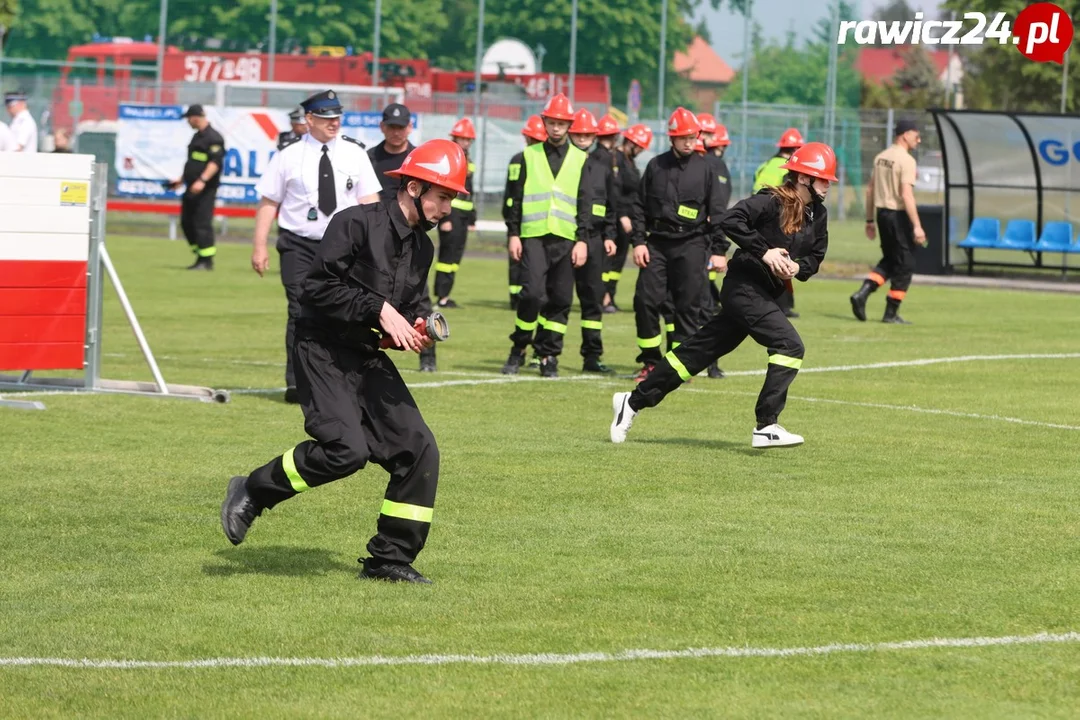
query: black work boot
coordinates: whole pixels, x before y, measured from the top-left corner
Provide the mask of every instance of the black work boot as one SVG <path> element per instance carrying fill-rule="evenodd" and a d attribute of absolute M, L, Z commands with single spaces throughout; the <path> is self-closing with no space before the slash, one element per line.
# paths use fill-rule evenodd
<path fill-rule="evenodd" d="M 434 584 L 408 564 L 393 563 L 372 558 L 365 558 L 361 560 L 363 567 L 359 577 L 394 582 L 406 582 L 420 584 Z"/>
<path fill-rule="evenodd" d="M 246 476 L 234 476 L 229 480 L 226 496 L 221 508 L 221 520 L 224 532 L 233 545 L 239 545 L 244 539 L 254 519 L 260 515 L 262 510 L 249 495 L 246 488 Z"/>
<path fill-rule="evenodd" d="M 866 303 L 869 295 L 877 290 L 878 286 L 873 280 L 865 279 L 860 289 L 850 297 L 853 314 L 860 321 L 866 322 Z"/>
<path fill-rule="evenodd" d="M 511 349 L 507 360 L 501 370 L 502 374 L 518 374 L 520 367 L 525 363 L 525 349 L 519 349 L 515 347 Z"/>
<path fill-rule="evenodd" d="M 509 305 L 511 310 L 516 310 L 518 306 L 519 299 L 519 295 L 512 292 L 509 296 Z"/>
<path fill-rule="evenodd" d="M 285 391 L 284 396 L 284 402 L 290 404 L 299 404 L 298 389 L 294 386 L 288 386 Z"/>
<path fill-rule="evenodd" d="M 420 351 L 420 372 L 436 372 L 436 354 L 435 347 L 433 346 Z"/>
<path fill-rule="evenodd" d="M 709 365 L 707 369 L 707 377 L 714 379 L 721 379 L 725 377 L 724 372 L 718 366 L 717 362 L 715 361 Z"/>
<path fill-rule="evenodd" d="M 197 257 L 196 261 L 192 265 L 187 268 L 188 270 L 203 271 L 212 271 L 214 268 L 214 262 L 212 257 Z"/>
<path fill-rule="evenodd" d="M 882 322 L 892 324 L 898 324 L 909 325 L 913 323 L 905 320 L 897 314 L 901 301 L 890 297 L 887 300 L 886 309 L 883 317 Z"/>
<path fill-rule="evenodd" d="M 595 356 L 591 356 L 584 359 L 582 372 L 589 373 L 610 374 L 614 372 L 614 370 L 602 363 L 599 357 Z"/>
<path fill-rule="evenodd" d="M 558 359 L 554 356 L 544 356 L 540 362 L 540 373 L 541 377 L 548 377 L 553 378 L 558 377 Z"/>

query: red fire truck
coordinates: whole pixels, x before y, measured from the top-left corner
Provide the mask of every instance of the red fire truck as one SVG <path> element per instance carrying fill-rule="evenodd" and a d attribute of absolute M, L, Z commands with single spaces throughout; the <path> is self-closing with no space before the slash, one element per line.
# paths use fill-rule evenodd
<path fill-rule="evenodd" d="M 77 120 L 116 120 L 120 102 L 156 102 L 156 68 L 158 48 L 155 43 L 115 40 L 72 47 L 54 97 L 52 113 L 54 127 L 70 127 Z M 269 55 L 256 52 L 185 51 L 171 46 L 165 48 L 161 102 L 168 104 L 185 103 L 184 84 L 212 85 L 223 81 L 254 82 L 269 80 Z M 403 89 L 411 111 L 455 114 L 471 111 L 471 103 L 464 105 L 461 93 L 474 93 L 475 76 L 472 72 L 448 71 L 432 67 L 427 60 L 380 58 L 380 84 Z M 373 55 L 369 52 L 354 55 L 314 53 L 302 54 L 277 54 L 274 58 L 274 81 L 329 86 L 372 86 Z M 543 73 L 527 75 L 482 75 L 483 111 L 487 116 L 520 119 L 534 110 L 527 102 L 540 103 L 555 92 L 569 92 L 568 74 Z M 608 76 L 578 74 L 575 78 L 574 101 L 603 111 L 611 103 Z"/>

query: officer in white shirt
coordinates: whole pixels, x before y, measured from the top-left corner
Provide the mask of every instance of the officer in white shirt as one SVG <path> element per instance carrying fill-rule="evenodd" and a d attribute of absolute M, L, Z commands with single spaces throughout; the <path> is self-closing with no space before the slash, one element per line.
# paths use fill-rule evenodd
<path fill-rule="evenodd" d="M 259 197 L 253 243 L 252 267 L 261 277 L 269 268 L 268 235 L 276 214 L 279 232 L 276 247 L 280 255 L 282 280 L 288 303 L 288 318 L 286 332 L 286 402 L 297 402 L 293 361 L 293 342 L 302 283 L 312 264 L 321 239 L 332 216 L 342 210 L 353 205 L 375 203 L 382 188 L 363 144 L 356 140 L 339 134 L 343 109 L 335 91 L 328 90 L 310 97 L 300 105 L 305 111 L 309 132 L 289 143 L 273 157 L 256 186 Z"/>
<path fill-rule="evenodd" d="M 27 107 L 27 96 L 25 92 L 19 91 L 6 93 L 4 98 L 5 106 L 12 119 L 10 127 L 11 133 L 14 137 L 14 151 L 21 152 L 38 152 L 38 128 Z"/>

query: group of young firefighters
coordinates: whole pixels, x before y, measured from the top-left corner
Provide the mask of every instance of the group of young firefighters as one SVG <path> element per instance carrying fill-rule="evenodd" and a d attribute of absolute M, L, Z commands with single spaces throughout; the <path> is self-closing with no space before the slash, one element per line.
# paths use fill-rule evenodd
<path fill-rule="evenodd" d="M 603 374 L 602 316 L 618 310 L 614 300 L 627 253 L 640 270 L 633 302 L 641 367 L 633 391 L 613 394 L 610 441 L 624 443 L 635 418 L 703 370 L 722 377 L 716 362 L 749 337 L 768 350 L 767 372 L 756 406 L 752 448 L 799 446 L 804 439 L 777 424 L 790 386 L 803 362 L 804 345 L 792 322 L 792 280 L 807 281 L 818 272 L 828 247 L 827 194 L 837 175 L 834 149 L 788 130 L 778 144 L 780 152 L 756 172 L 756 193 L 730 207 L 730 177 L 722 156 L 730 141 L 726 129 L 711 116 L 677 108 L 666 125 L 671 148 L 655 156 L 640 174 L 634 161 L 652 142 L 652 132 L 642 124 L 621 131 L 613 118 L 575 109 L 560 93 L 524 125 L 527 146 L 509 164 L 503 213 L 510 261 L 510 303 L 517 316 L 503 373 L 518 374 L 531 344 L 544 377 L 556 377 L 575 288 L 581 305 L 583 371 Z M 436 139 L 413 148 L 407 141 L 409 112 L 400 105 L 384 114 L 384 134 L 395 139 L 393 163 L 344 136 L 336 143 L 342 109 L 333 91 L 311 97 L 303 106 L 315 137 L 285 146 L 273 181 L 263 183 L 264 225 L 279 208 L 297 213 L 297 225 L 326 223 L 303 273 L 294 273 L 295 328 L 286 341 L 295 373 L 294 401 L 302 407 L 308 439 L 227 484 L 220 520 L 230 543 L 240 544 L 259 515 L 315 487 L 342 479 L 374 462 L 391 474 L 376 528 L 362 563 L 361 577 L 411 583 L 431 582 L 411 566 L 426 542 L 432 519 L 440 467 L 439 447 L 386 349 L 429 353 L 440 335 L 428 285 L 429 270 L 435 263 L 437 308 L 455 308 L 450 294 L 474 210 L 471 199 L 473 167 L 466 154 L 476 130 L 464 119 L 453 126 L 452 140 Z M 878 156 L 868 198 L 877 206 L 883 249 L 899 243 L 926 241 L 917 216 L 888 205 L 908 204 L 914 165 L 903 156 L 918 144 L 918 130 L 904 123 L 894 148 Z M 902 260 L 886 256 L 851 300 L 856 318 L 865 320 L 866 296 L 893 276 L 885 322 L 901 322 L 895 312 L 909 277 L 910 252 Z M 268 266 L 265 237 L 257 232 L 252 266 L 261 276 Z M 440 227 L 438 258 L 427 232 Z M 723 272 L 722 289 L 712 282 Z"/>

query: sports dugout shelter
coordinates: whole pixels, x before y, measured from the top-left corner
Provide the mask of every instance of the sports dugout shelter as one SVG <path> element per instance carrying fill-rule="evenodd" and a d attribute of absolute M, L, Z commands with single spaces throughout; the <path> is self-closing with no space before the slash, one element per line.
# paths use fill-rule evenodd
<path fill-rule="evenodd" d="M 944 196 L 942 227 L 945 243 L 931 243 L 935 264 L 940 261 L 944 269 L 966 264 L 970 274 L 975 265 L 1018 268 L 1057 267 L 1064 273 L 1079 256 L 1078 231 L 1080 227 L 1080 117 L 1068 115 L 930 109 L 941 141 Z"/>

